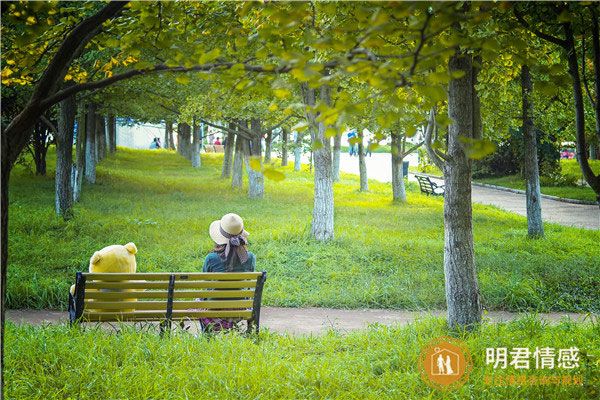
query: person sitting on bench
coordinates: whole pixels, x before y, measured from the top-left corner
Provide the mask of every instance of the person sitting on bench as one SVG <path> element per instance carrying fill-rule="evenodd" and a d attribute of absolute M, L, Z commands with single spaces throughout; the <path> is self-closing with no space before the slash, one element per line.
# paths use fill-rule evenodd
<path fill-rule="evenodd" d="M 249 234 L 244 228 L 244 224 L 242 219 L 238 214 L 230 213 L 225 215 L 219 220 L 212 222 L 209 228 L 209 234 L 211 238 L 215 243 L 215 247 L 205 258 L 203 268 L 203 272 L 254 272 L 256 264 L 256 259 L 254 254 L 247 250 L 247 238 Z M 217 318 L 201 318 L 201 323 L 205 326 L 209 327 L 213 331 L 217 331 L 234 328 L 235 322 L 230 320 Z"/>

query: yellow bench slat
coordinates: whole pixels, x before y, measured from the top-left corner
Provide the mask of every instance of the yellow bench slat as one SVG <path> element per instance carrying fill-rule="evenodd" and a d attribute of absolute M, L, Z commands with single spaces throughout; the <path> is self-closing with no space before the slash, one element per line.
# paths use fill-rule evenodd
<path fill-rule="evenodd" d="M 98 281 L 86 282 L 85 288 L 87 293 L 87 289 L 168 289 L 168 281 L 164 282 L 158 281 L 138 281 L 124 281 L 114 282 Z M 247 288 L 252 288 L 256 287 L 256 280 L 249 281 L 175 281 L 175 291 L 182 289 L 221 288 L 224 289 Z"/>
<path fill-rule="evenodd" d="M 241 289 L 237 290 L 194 290 L 182 291 L 174 290 L 174 299 L 188 298 L 190 299 L 201 298 L 243 298 L 254 297 L 255 292 L 254 289 L 248 290 Z M 117 300 L 133 298 L 143 299 L 158 298 L 162 298 L 166 299 L 168 297 L 168 293 L 166 290 L 162 291 L 142 291 L 138 290 L 125 292 L 121 291 L 115 292 L 108 292 L 92 290 L 85 293 L 85 299 L 110 300 Z"/>
<path fill-rule="evenodd" d="M 158 281 L 168 281 L 171 275 L 175 275 L 176 282 L 196 280 L 206 280 L 210 281 L 219 280 L 255 280 L 262 274 L 261 272 L 221 273 L 205 273 L 191 272 L 189 273 L 85 273 L 83 274 L 88 282 L 92 280 L 109 281 L 137 280 Z"/>
<path fill-rule="evenodd" d="M 138 310 L 152 310 L 165 312 L 167 307 L 167 301 L 85 301 L 85 305 L 86 309 L 119 310 L 129 309 Z M 204 301 L 173 301 L 173 310 L 206 309 L 226 309 L 224 308 L 235 309 L 237 308 L 246 309 L 253 307 L 253 300 L 208 300 Z"/>
<path fill-rule="evenodd" d="M 165 319 L 165 312 L 153 311 L 123 312 L 84 312 L 82 317 L 84 321 L 95 322 L 139 321 L 144 321 L 153 320 L 160 321 Z M 184 310 L 186 311 L 173 311 L 172 320 L 182 320 L 202 318 L 204 317 L 211 318 L 235 318 L 250 319 L 252 315 L 252 311 L 236 310 L 214 310 L 192 311 Z"/>

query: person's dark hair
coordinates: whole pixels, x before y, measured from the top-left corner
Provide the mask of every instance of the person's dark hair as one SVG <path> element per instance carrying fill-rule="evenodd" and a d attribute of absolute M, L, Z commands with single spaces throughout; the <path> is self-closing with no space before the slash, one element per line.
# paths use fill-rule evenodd
<path fill-rule="evenodd" d="M 236 266 L 242 265 L 234 250 L 229 255 L 226 260 L 224 254 L 226 245 L 215 244 L 215 246 L 212 251 L 213 252 L 219 255 L 222 260 L 226 262 L 226 272 L 232 272 Z M 245 244 L 243 247 L 246 248 Z"/>

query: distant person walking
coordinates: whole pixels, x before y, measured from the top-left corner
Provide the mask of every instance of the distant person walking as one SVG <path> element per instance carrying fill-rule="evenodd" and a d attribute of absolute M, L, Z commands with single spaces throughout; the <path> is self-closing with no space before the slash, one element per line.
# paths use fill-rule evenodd
<path fill-rule="evenodd" d="M 214 145 L 221 145 L 221 142 L 219 137 L 218 136 L 214 142 Z"/>
<path fill-rule="evenodd" d="M 359 154 L 357 153 L 356 144 L 352 143 L 352 139 L 356 138 L 356 131 L 353 130 L 347 133 L 347 137 L 349 145 L 349 155 L 351 156 Z"/>

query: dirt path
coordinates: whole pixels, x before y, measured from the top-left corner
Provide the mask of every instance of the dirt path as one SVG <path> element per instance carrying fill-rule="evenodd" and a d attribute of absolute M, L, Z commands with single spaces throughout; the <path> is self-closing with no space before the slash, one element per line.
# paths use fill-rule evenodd
<path fill-rule="evenodd" d="M 600 208 L 596 205 L 571 204 L 547 198 L 541 198 L 543 221 L 564 225 L 596 230 L 600 229 Z M 526 202 L 524 194 L 509 192 L 486 187 L 472 185 L 472 202 L 495 206 L 504 210 L 526 216 Z M 366 157 L 368 178 L 384 182 L 391 182 L 390 154 L 382 153 L 375 153 L 370 157 Z M 340 167 L 343 172 L 358 174 L 358 159 L 342 153 Z M 408 179 L 416 180 L 411 173 Z M 411 160 L 411 165 L 414 165 L 414 160 Z M 435 181 L 443 184 L 440 180 Z"/>
<path fill-rule="evenodd" d="M 261 326 L 275 332 L 297 335 L 320 334 L 332 329 L 342 333 L 365 328 L 370 324 L 397 325 L 405 325 L 418 319 L 430 316 L 444 317 L 446 312 L 441 310 L 428 312 L 376 309 L 350 310 L 323 308 L 293 308 L 263 307 L 261 314 Z M 46 324 L 67 323 L 67 313 L 63 311 L 49 310 L 7 310 L 7 320 L 18 324 L 27 323 L 37 325 Z M 584 321 L 585 314 L 565 313 L 545 313 L 538 316 L 551 323 L 555 323 L 564 317 L 576 321 Z M 485 317 L 494 322 L 510 321 L 524 315 L 523 314 L 499 311 L 489 312 Z"/>

